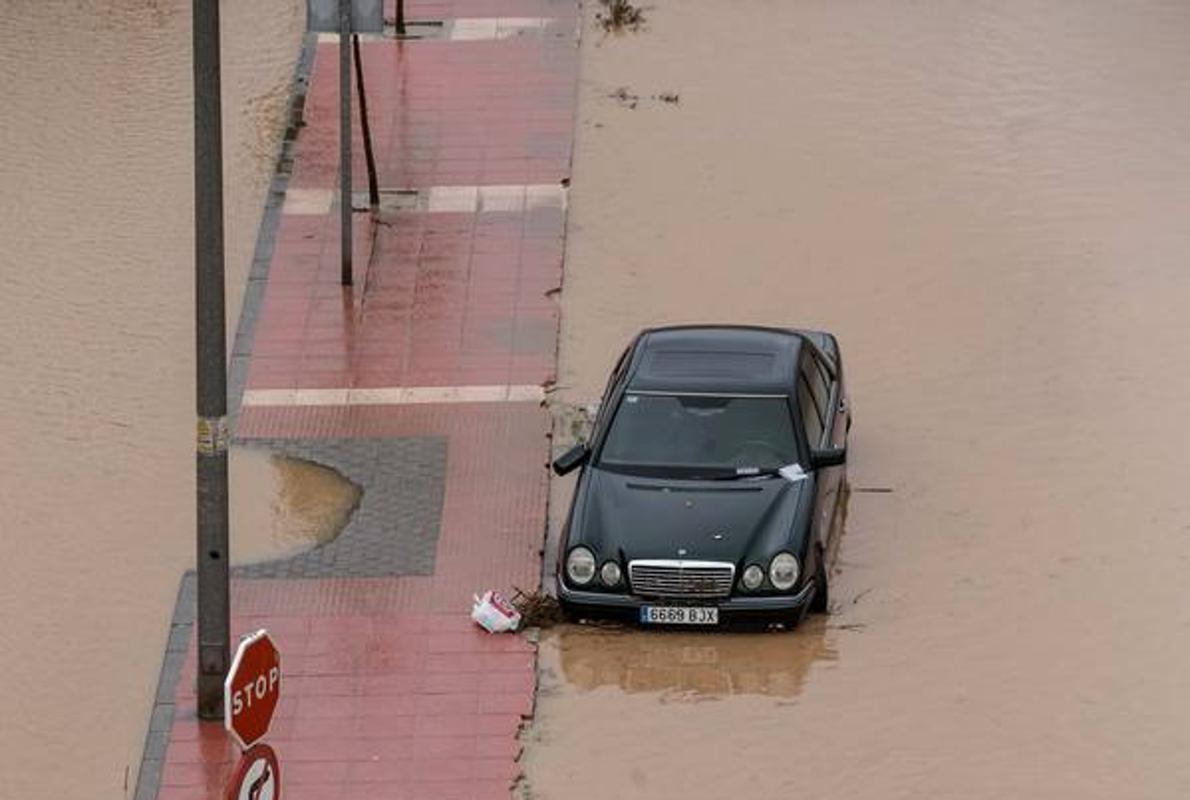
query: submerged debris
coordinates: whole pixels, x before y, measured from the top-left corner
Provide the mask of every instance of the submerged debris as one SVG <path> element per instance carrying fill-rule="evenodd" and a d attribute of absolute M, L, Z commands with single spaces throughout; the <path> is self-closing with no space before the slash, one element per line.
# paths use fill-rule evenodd
<path fill-rule="evenodd" d="M 579 442 L 585 441 L 589 438 L 594 419 L 598 411 L 598 403 L 584 405 L 565 403 L 549 399 L 548 404 L 554 418 L 551 436 L 554 446 L 558 449 L 557 454 Z M 557 389 L 552 387 L 547 389 L 547 397 Z"/>
<path fill-rule="evenodd" d="M 620 105 L 625 106 L 631 109 L 635 109 L 640 101 L 640 96 L 635 94 L 631 93 L 627 87 L 619 87 L 608 96 L 616 100 Z"/>
<path fill-rule="evenodd" d="M 596 13 L 596 20 L 606 33 L 612 33 L 637 32 L 642 28 L 645 22 L 643 11 L 640 7 L 634 6 L 630 0 L 598 0 L 604 9 Z"/>
<path fill-rule="evenodd" d="M 607 96 L 617 101 L 620 105 L 634 110 L 643 98 L 639 95 L 635 94 L 627 87 L 620 87 Z M 663 92 L 658 94 L 650 95 L 647 99 L 673 105 L 680 105 L 680 95 L 675 92 Z"/>
<path fill-rule="evenodd" d="M 532 627 L 547 628 L 563 622 L 565 618 L 557 599 L 539 590 L 525 591 L 514 587 L 514 595 L 511 602 L 521 615 L 522 627 Z"/>

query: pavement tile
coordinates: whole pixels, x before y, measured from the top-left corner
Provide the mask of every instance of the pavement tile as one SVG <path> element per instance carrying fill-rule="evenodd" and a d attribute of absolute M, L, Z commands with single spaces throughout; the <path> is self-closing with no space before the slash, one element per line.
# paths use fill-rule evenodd
<path fill-rule="evenodd" d="M 298 787 L 336 787 L 347 782 L 353 764 L 349 762 L 312 762 L 290 761 L 286 759 L 282 767 L 282 772 L 285 797 L 293 797 L 292 792 Z M 278 749 L 279 759 L 284 757 L 284 751 Z"/>
<path fill-rule="evenodd" d="M 199 786 L 184 786 L 162 785 L 159 791 L 154 795 L 157 800 L 208 800 L 212 796 L 205 787 Z"/>

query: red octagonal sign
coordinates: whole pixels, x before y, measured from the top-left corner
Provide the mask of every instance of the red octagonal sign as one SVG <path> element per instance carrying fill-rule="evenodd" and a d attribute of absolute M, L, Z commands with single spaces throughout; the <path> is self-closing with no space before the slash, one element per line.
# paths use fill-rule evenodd
<path fill-rule="evenodd" d="M 261 629 L 240 642 L 224 685 L 224 724 L 245 750 L 266 735 L 272 720 L 280 694 L 281 677 L 279 652 L 266 631 Z"/>

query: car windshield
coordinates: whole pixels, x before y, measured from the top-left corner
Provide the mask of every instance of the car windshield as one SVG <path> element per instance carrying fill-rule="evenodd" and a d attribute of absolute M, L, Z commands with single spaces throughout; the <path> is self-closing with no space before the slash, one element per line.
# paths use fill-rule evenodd
<path fill-rule="evenodd" d="M 750 474 L 757 470 L 770 471 L 797 461 L 797 447 L 788 400 L 780 397 L 662 395 L 628 393 L 623 399 L 616 413 L 600 454 L 599 465 L 616 471 L 658 475 L 665 474 L 690 477 L 721 477 Z"/>

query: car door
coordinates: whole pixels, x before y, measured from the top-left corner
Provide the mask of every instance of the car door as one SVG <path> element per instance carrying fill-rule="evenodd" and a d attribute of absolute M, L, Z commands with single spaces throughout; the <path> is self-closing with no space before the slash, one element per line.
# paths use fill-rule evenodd
<path fill-rule="evenodd" d="M 840 387 L 833 373 L 811 347 L 805 347 L 798 369 L 798 398 L 803 410 L 803 417 L 808 443 L 811 449 L 828 448 L 842 443 L 841 437 L 846 437 L 845 421 L 840 421 L 838 410 Z M 828 554 L 833 551 L 830 540 L 833 532 L 832 524 L 841 484 L 842 467 L 827 467 L 815 469 L 815 517 L 813 525 L 813 539 L 822 546 L 824 552 Z"/>

